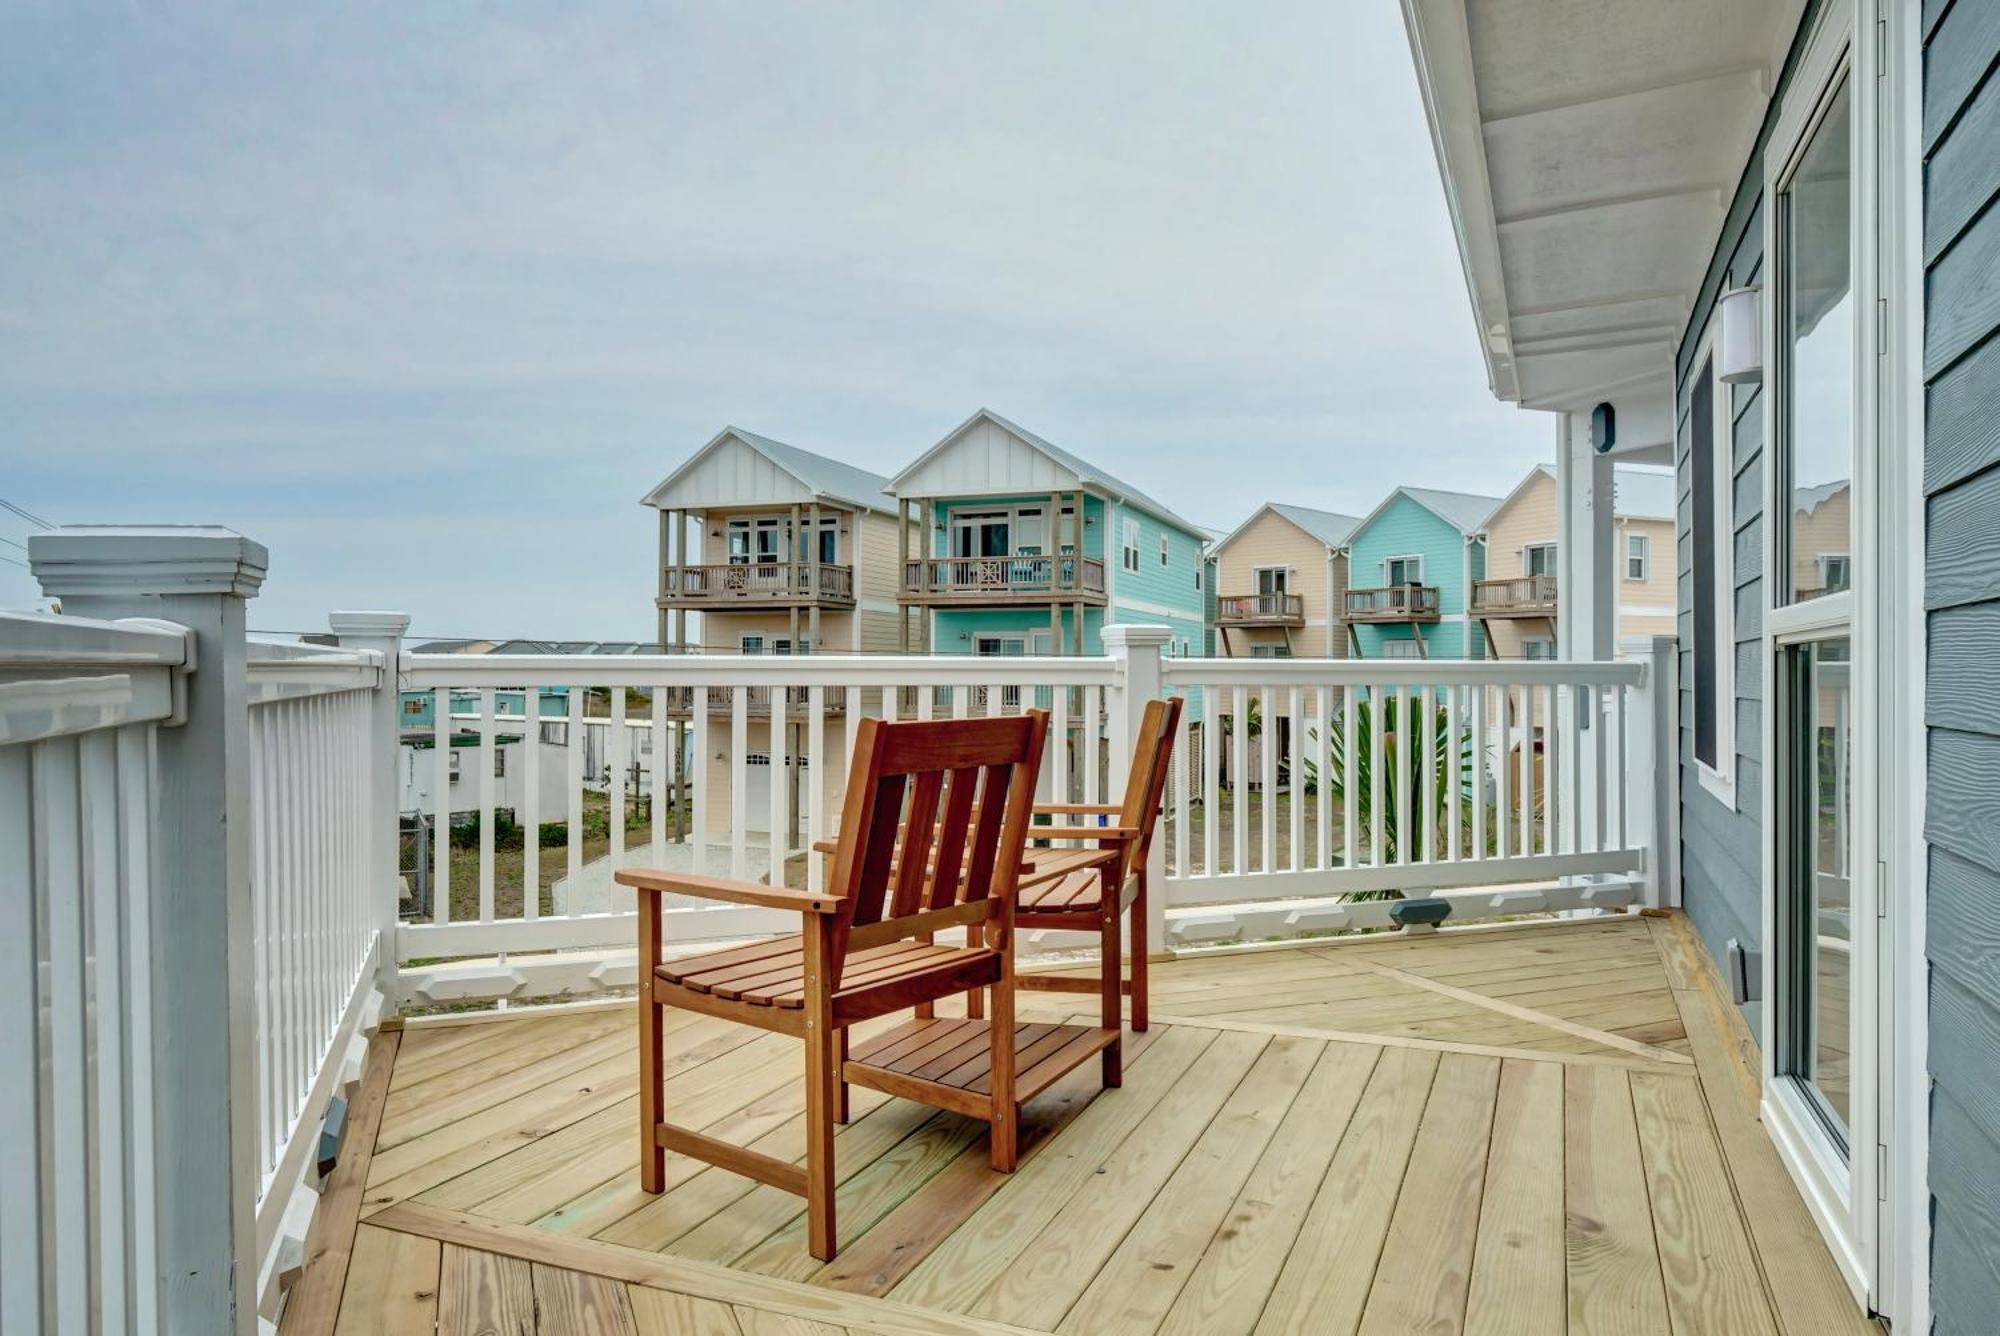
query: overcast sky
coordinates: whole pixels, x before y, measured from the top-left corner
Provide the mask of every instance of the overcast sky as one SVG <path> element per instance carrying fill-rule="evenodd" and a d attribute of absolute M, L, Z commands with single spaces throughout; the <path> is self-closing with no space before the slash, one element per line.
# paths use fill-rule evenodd
<path fill-rule="evenodd" d="M 1397 7 L 1389 3 L 876 4 L 212 6 L 17 0 L 0 10 L 0 222 L 6 233 L 0 324 L 0 495 L 56 522 L 218 522 L 271 548 L 253 627 L 315 630 L 333 607 L 403 608 L 424 634 L 649 638 L 654 524 L 637 498 L 726 423 L 892 473 L 984 404 L 1141 486 L 1194 520 L 1226 530 L 1269 498 L 1365 513 L 1397 482 L 1501 492 L 1553 451 L 1553 421 L 1494 403 L 1487 390 Z M 24 606 L 36 592 L 24 568 L 0 559 L 0 606 Z M 24 540 L 28 525 L 0 513 L 0 538 Z"/>

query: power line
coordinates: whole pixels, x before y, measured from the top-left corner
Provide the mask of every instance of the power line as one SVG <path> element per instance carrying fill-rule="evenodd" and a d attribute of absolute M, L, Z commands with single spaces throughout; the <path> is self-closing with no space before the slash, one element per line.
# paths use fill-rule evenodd
<path fill-rule="evenodd" d="M 28 563 L 17 560 L 13 558 L 0 555 L 0 562 L 5 562 L 25 570 L 31 569 Z"/>
<path fill-rule="evenodd" d="M 49 522 L 0 496 L 0 507 L 44 529 L 56 527 Z"/>
<path fill-rule="evenodd" d="M 20 550 L 24 551 L 28 550 L 26 545 L 10 538 L 0 535 L 0 543 L 5 543 Z"/>

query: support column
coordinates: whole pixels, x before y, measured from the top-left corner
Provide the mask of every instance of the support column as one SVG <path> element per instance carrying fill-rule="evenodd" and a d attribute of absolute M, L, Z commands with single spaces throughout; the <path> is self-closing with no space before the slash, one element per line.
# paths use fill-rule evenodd
<path fill-rule="evenodd" d="M 808 535 L 806 558 L 806 589 L 809 602 L 809 632 L 812 648 L 816 652 L 821 648 L 820 573 L 819 551 L 820 513 L 819 505 L 816 500 L 809 505 L 807 521 Z"/>
<path fill-rule="evenodd" d="M 400 802 L 398 766 L 401 758 L 399 677 L 402 637 L 410 622 L 408 615 L 396 612 L 355 611 L 330 613 L 329 622 L 341 648 L 373 651 L 382 655 L 383 675 L 371 706 L 373 741 L 369 766 L 371 824 L 367 833 L 378 929 L 378 986 L 392 1009 L 396 1005 L 397 941 L 400 923 L 398 852 Z M 538 688 L 526 690 L 526 708 L 531 719 L 539 720 Z M 531 727 L 525 744 L 533 746 L 538 730 Z"/>
<path fill-rule="evenodd" d="M 669 612 L 665 604 L 668 598 L 670 584 L 668 576 L 669 563 L 671 556 L 671 533 L 670 512 L 662 507 L 658 512 L 658 586 L 656 612 L 657 638 L 663 649 L 668 641 Z"/>
<path fill-rule="evenodd" d="M 672 511 L 674 558 L 677 569 L 680 598 L 684 601 L 686 597 L 688 564 L 688 539 L 687 532 L 688 512 L 684 510 Z M 687 612 L 685 606 L 677 606 L 674 611 L 674 625 L 673 648 L 679 650 L 686 646 L 686 624 Z"/>
<path fill-rule="evenodd" d="M 896 574 L 898 634 L 899 650 L 904 655 L 910 654 L 910 615 L 911 605 L 903 601 L 903 594 L 909 591 L 910 539 L 907 501 L 899 495 L 896 500 L 896 520 L 898 532 L 898 550 Z"/>
<path fill-rule="evenodd" d="M 1612 460 L 1591 448 L 1587 413 L 1565 412 L 1558 415 L 1558 656 L 1565 659 L 1610 660 L 1616 652 Z"/>
<path fill-rule="evenodd" d="M 157 730 L 157 823 L 151 921 L 152 954 L 149 1046 L 154 1077 L 152 1162 L 157 1202 L 158 1309 L 163 1330 L 251 1335 L 257 1328 L 255 1199 L 259 1188 L 252 922 L 246 608 L 263 583 L 268 561 L 265 547 L 225 528 L 204 526 L 58 528 L 29 538 L 30 564 L 45 596 L 61 599 L 66 613 L 93 618 L 155 618 L 178 624 L 193 636 L 194 671 L 187 676 L 186 722 Z"/>

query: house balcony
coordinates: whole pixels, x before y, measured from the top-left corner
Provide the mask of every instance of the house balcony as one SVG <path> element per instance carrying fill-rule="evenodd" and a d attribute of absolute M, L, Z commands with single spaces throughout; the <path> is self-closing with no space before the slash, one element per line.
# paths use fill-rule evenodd
<path fill-rule="evenodd" d="M 1349 623 L 1410 622 L 1434 623 L 1440 619 L 1440 594 L 1438 586 L 1408 584 L 1371 588 L 1350 588 L 1345 595 L 1345 617 Z"/>
<path fill-rule="evenodd" d="M 1274 594 L 1220 595 L 1217 601 L 1217 626 L 1239 628 L 1266 627 L 1300 627 L 1304 625 L 1303 599 L 1300 595 L 1278 593 Z"/>
<path fill-rule="evenodd" d="M 1657 851 L 1673 833 L 1674 755 L 1655 752 L 1678 694 L 1671 640 L 1644 662 L 1527 664 L 1174 659 L 1145 644 L 1100 657 L 404 654 L 396 614 L 334 614 L 338 647 L 248 645 L 220 614 L 180 627 L 112 619 L 155 606 L 154 588 L 114 603 L 84 561 L 107 540 L 80 530 L 30 549 L 66 601 L 64 616 L 8 616 L 0 640 L 0 822 L 25 834 L 13 933 L 25 976 L 47 979 L 44 1014 L 0 1066 L 37 1136 L 17 1139 L 25 1200 L 80 1204 L 29 1218 L 35 1267 L 6 1272 L 25 1331 L 46 1312 L 119 1311 L 139 1291 L 171 1330 L 225 1330 L 231 1283 L 282 1331 L 839 1329 L 908 1332 L 1735 1329 L 1867 1330 L 1756 1118 L 1754 1049 L 1709 957 L 1668 903 Z M 629 1004 L 638 918 L 609 875 L 635 863 L 826 889 L 813 844 L 838 830 L 840 740 L 913 690 L 922 715 L 994 716 L 1049 702 L 1048 798 L 1092 804 L 1125 769 L 1146 707 L 1164 690 L 1188 700 L 1159 820 L 1147 1029 L 1126 1029 L 1122 1085 L 1083 1066 L 1021 1104 L 1019 1171 L 990 1171 L 983 1123 L 855 1086 L 835 1141 L 841 1252 L 830 1266 L 811 1261 L 800 1199 L 673 1154 L 659 1195 L 640 1190 L 633 1101 L 642 1063 Z M 645 769 L 682 748 L 634 745 L 673 703 L 804 699 L 805 727 L 747 747 L 702 715 L 696 764 L 678 784 L 593 786 L 573 737 L 520 751 L 520 789 L 480 762 L 451 794 L 448 753 L 399 744 L 399 692 L 474 700 L 483 730 L 501 694 L 550 687 L 607 724 L 610 773 Z M 661 1055 L 673 1115 L 716 1142 L 799 1159 L 806 1102 L 796 1042 L 688 1011 L 671 1019 Z M 670 897 L 651 924 L 677 953 L 798 930 L 793 912 Z M 1384 765 L 1378 715 L 1416 712 L 1464 771 Z M 246 909 L 173 934 L 150 930 L 197 874 L 228 881 Z M 1041 931 L 1013 939 L 1026 973 L 1068 972 L 1097 935 Z M 1031 987 L 1018 994 L 1019 1052 L 1034 1054 L 1078 1003 Z M 162 533 L 159 588 L 179 588 L 190 553 L 217 565 L 241 540 Z M 206 1233 L 160 1230 L 100 1252 L 103 1230 L 168 1206 L 222 1222 Z M 436 768 L 425 822 L 406 823 L 396 781 L 409 765 Z M 1387 889 L 1450 909 L 1437 932 L 1399 930 Z M 337 1100 L 345 1130 L 323 1191 L 308 1184 Z M 244 831 L 241 860 L 174 832 L 227 826 Z M 897 1043 L 895 1013 L 855 1027 L 857 1044 Z M 108 1083 L 90 1078 L 100 1052 L 141 1054 Z M 214 1132 L 153 1155 L 158 1127 Z M 243 729 L 242 748 L 160 745 Z M 165 1079 L 192 1052 L 214 1080 Z M 420 913 L 403 890 L 421 865 L 430 892 Z M 124 532 L 102 562 L 140 569 Z M 1303 711 L 1350 727 L 1275 728 Z M 90 1163 L 127 1167 L 79 1188 Z M 131 972 L 91 972 L 106 951 Z"/>
<path fill-rule="evenodd" d="M 853 567 L 815 562 L 744 562 L 723 565 L 665 566 L 657 606 L 663 609 L 753 610 L 799 607 L 852 608 L 855 604 Z"/>
<path fill-rule="evenodd" d="M 945 558 L 914 559 L 906 561 L 900 602 L 914 606 L 999 606 L 1044 603 L 1055 601 L 1102 605 L 1106 602 L 1104 562 L 1090 557 L 1017 556 L 1013 557 Z"/>
<path fill-rule="evenodd" d="M 1528 576 L 1477 580 L 1473 583 L 1471 612 L 1476 618 L 1553 618 L 1558 612 L 1557 577 L 1553 575 Z"/>

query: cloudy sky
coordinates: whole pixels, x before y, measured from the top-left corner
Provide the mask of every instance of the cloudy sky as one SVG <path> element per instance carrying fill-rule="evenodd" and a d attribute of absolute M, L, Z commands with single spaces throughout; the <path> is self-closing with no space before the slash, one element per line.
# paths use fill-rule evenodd
<path fill-rule="evenodd" d="M 335 607 L 400 607 L 429 635 L 649 636 L 653 523 L 637 498 L 727 422 L 890 473 L 984 404 L 1141 485 L 1194 520 L 1227 529 L 1268 498 L 1363 512 L 1398 482 L 1501 492 L 1553 448 L 1553 423 L 1488 396 L 1396 5 L 1314 2 L 683 4 L 102 5 L 92 0 L 17 0 L 0 11 L 0 224 L 7 234 L 0 320 L 0 496 L 57 522 L 219 522 L 266 542 L 273 560 L 252 626 L 312 630 Z M 24 606 L 35 592 L 17 548 L 0 541 L 0 606 Z M 29 525 L 0 513 L 0 539 L 23 541 Z"/>

